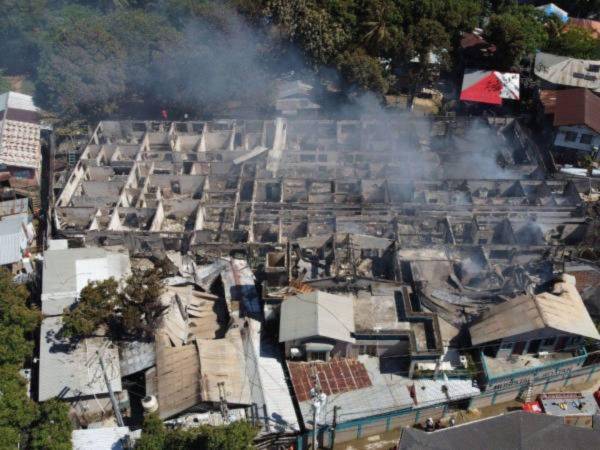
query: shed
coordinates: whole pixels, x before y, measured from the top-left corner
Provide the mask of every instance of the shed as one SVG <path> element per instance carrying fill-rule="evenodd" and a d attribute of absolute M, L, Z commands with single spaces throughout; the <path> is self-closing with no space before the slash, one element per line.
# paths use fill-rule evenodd
<path fill-rule="evenodd" d="M 293 296 L 283 301 L 281 311 L 279 341 L 284 342 L 314 337 L 324 337 L 339 341 L 353 343 L 354 339 L 351 335 L 354 331 L 354 318 L 353 301 L 349 297 L 336 295 L 320 291 L 314 291 Z"/>

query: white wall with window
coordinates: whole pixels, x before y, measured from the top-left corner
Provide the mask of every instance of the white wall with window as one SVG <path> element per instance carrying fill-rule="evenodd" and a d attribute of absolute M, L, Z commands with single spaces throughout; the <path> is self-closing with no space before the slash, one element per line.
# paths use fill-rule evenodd
<path fill-rule="evenodd" d="M 591 152 L 595 149 L 600 148 L 600 134 L 583 125 L 577 126 L 562 126 L 558 128 L 554 143 L 555 147 L 564 147 L 582 151 Z"/>

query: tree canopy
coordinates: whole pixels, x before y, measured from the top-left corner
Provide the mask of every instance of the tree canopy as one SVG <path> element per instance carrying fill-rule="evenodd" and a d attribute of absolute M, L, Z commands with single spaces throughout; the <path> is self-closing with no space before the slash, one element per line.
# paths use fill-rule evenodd
<path fill-rule="evenodd" d="M 109 333 L 114 340 L 131 339 L 151 340 L 158 321 L 164 308 L 159 300 L 163 289 L 160 270 L 154 269 L 144 270 L 135 269 L 122 286 L 112 278 L 102 281 L 90 283 L 82 289 L 77 303 L 73 306 L 65 309 L 63 316 L 63 326 L 60 333 L 75 340 L 91 336 L 100 331 Z"/>
<path fill-rule="evenodd" d="M 149 414 L 144 420 L 141 439 L 136 444 L 136 450 L 245 450 L 252 448 L 252 442 L 258 431 L 249 422 L 241 421 L 222 426 L 201 426 L 188 429 L 182 429 L 168 430 L 156 414 Z"/>
<path fill-rule="evenodd" d="M 442 70 L 458 68 L 461 33 L 483 26 L 487 40 L 496 46 L 494 66 L 498 69 L 515 69 L 524 55 L 537 50 L 545 50 L 582 58 L 595 58 L 598 54 L 598 43 L 585 31 L 573 28 L 565 31 L 560 23 L 532 7 L 508 0 L 490 2 L 485 0 L 173 0 L 5 0 L 0 27 L 0 69 L 11 75 L 24 75 L 35 84 L 36 103 L 66 119 L 81 118 L 92 120 L 121 116 L 147 118 L 155 117 L 166 107 L 174 116 L 222 114 L 235 101 L 260 113 L 267 111 L 272 103 L 273 83 L 280 76 L 291 72 L 328 79 L 337 69 L 347 89 L 369 89 L 378 94 L 392 93 L 399 88 L 397 82 L 407 76 L 414 88 L 432 74 L 423 57 L 414 68 L 415 57 L 434 52 Z M 558 1 L 574 16 L 598 15 L 598 0 Z"/>
<path fill-rule="evenodd" d="M 29 306 L 29 292 L 26 286 L 13 284 L 11 273 L 4 269 L 0 269 L 0 448 L 25 448 L 59 450 L 71 448 L 71 424 L 68 418 L 68 405 L 57 401 L 45 403 L 39 407 L 27 394 L 27 384 L 20 371 L 32 354 L 34 331 L 40 322 L 40 312 Z"/>

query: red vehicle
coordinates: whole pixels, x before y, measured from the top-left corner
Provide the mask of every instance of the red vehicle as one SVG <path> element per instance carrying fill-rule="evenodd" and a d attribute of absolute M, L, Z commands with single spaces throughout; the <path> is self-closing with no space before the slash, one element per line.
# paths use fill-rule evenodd
<path fill-rule="evenodd" d="M 533 402 L 528 402 L 524 403 L 522 407 L 523 411 L 531 413 L 540 414 L 543 412 L 542 408 L 539 402 L 535 401 L 531 401 Z"/>
<path fill-rule="evenodd" d="M 593 393 L 593 395 L 597 403 L 600 408 L 600 387 L 598 390 Z"/>

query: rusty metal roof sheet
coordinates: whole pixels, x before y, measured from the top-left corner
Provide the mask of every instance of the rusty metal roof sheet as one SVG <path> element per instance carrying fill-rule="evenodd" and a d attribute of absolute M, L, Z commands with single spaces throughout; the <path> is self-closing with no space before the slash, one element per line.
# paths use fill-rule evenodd
<path fill-rule="evenodd" d="M 557 92 L 555 109 L 554 114 L 554 126 L 573 125 L 585 125 L 596 132 L 600 134 L 600 98 L 587 89 L 570 89 Z"/>
<path fill-rule="evenodd" d="M 310 399 L 310 391 L 315 385 L 317 376 L 322 390 L 326 395 L 336 394 L 371 386 L 372 384 L 365 366 L 359 361 L 352 359 L 335 359 L 328 362 L 288 362 L 288 366 L 295 394 L 299 402 L 305 401 Z"/>

